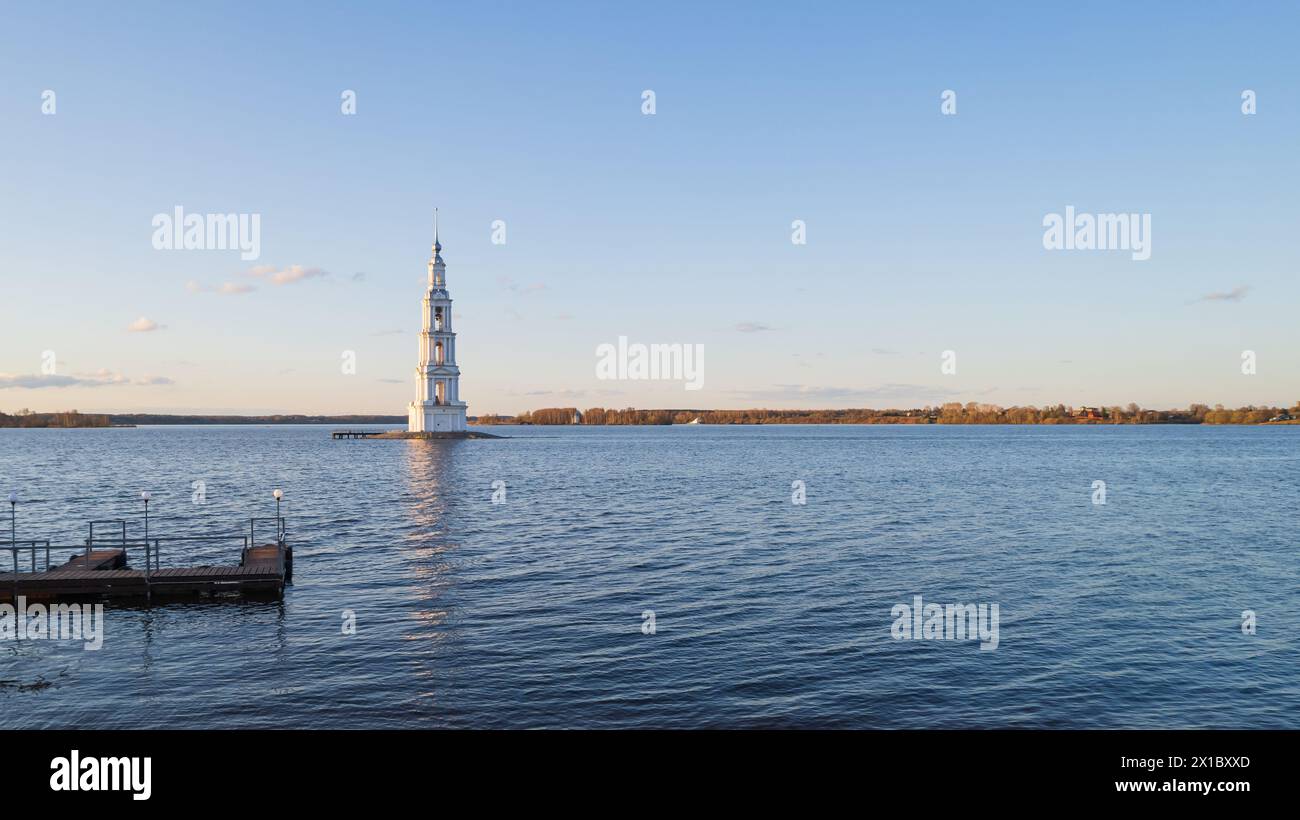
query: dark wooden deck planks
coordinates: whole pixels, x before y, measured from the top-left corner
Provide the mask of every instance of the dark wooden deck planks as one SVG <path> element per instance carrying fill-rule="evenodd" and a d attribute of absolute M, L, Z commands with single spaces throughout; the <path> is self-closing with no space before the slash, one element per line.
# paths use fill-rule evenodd
<path fill-rule="evenodd" d="M 271 591 L 282 595 L 285 579 L 285 558 L 281 547 L 271 544 L 245 550 L 243 565 L 237 566 L 197 567 L 171 567 L 153 571 L 147 580 L 143 570 L 107 568 L 124 561 L 120 550 L 96 550 L 89 556 L 79 556 L 68 563 L 44 572 L 18 574 L 18 594 L 44 599 L 65 595 L 141 596 L 146 595 L 196 594 L 215 592 Z M 0 572 L 0 601 L 11 601 L 13 596 L 14 572 Z"/>

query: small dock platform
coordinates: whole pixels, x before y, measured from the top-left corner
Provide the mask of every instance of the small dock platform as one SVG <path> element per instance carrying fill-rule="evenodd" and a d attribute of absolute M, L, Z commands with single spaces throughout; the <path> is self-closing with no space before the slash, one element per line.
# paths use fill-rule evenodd
<path fill-rule="evenodd" d="M 49 571 L 58 572 L 91 571 L 122 569 L 126 567 L 126 554 L 124 549 L 102 549 L 89 551 L 82 555 L 78 555 L 64 564 Z"/>
<path fill-rule="evenodd" d="M 381 435 L 387 431 L 377 430 L 371 430 L 367 431 L 359 430 L 338 430 L 331 433 L 332 439 L 365 439 Z"/>
<path fill-rule="evenodd" d="M 12 571 L 0 572 L 0 603 L 15 603 L 19 596 L 33 602 L 57 600 L 134 598 L 146 601 L 189 598 L 244 597 L 283 598 L 285 586 L 292 583 L 293 549 L 286 544 L 284 519 L 253 519 L 247 536 L 152 538 L 134 541 L 123 538 L 111 546 L 98 546 L 92 536 L 85 545 L 62 547 L 35 540 L 7 546 L 0 541 L 0 554 L 12 553 Z M 243 541 L 238 565 L 161 566 L 159 560 L 165 546 L 169 554 L 186 543 Z M 276 521 L 274 541 L 257 545 L 253 539 L 256 521 Z M 51 555 L 63 550 L 74 550 L 78 553 L 62 564 L 51 565 Z M 129 558 L 135 559 L 143 567 L 131 568 Z"/>

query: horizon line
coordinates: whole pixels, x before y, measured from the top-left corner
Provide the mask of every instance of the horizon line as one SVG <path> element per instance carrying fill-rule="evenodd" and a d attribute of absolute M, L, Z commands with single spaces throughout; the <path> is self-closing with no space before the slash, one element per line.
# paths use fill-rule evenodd
<path fill-rule="evenodd" d="M 1300 408 L 1300 398 L 1288 404 L 1248 404 L 1232 406 L 1221 403 L 1192 402 L 1182 407 L 1145 407 L 1133 402 L 1125 404 L 1069 404 L 1061 402 L 1040 405 L 1030 404 L 1001 405 L 988 402 L 948 402 L 910 406 L 881 406 L 818 407 L 812 406 L 789 408 L 754 406 L 733 408 L 705 407 L 625 407 L 595 405 L 585 408 L 574 405 L 550 405 L 512 413 L 486 412 L 475 414 L 471 417 L 515 417 L 526 414 L 560 410 L 621 412 L 632 410 L 639 412 L 710 413 L 772 412 L 779 413 L 911 412 L 928 410 L 941 412 L 946 408 L 968 409 L 972 406 L 984 412 L 1018 410 L 1093 410 L 1131 412 L 1186 412 L 1201 408 L 1211 411 L 1257 410 L 1272 409 L 1288 410 Z M 402 412 L 325 412 L 283 411 L 261 412 L 150 410 L 34 410 L 24 408 L 13 412 L 0 411 L 0 416 L 14 417 L 68 414 L 118 416 L 220 417 L 228 418 L 300 417 L 406 417 Z"/>

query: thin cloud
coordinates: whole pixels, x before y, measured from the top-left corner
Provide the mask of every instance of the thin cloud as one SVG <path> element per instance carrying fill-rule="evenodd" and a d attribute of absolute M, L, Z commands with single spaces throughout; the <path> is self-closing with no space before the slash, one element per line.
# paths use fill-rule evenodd
<path fill-rule="evenodd" d="M 63 375 L 59 374 L 43 375 L 32 374 L 26 375 L 0 374 L 0 389 L 34 389 L 78 387 L 127 386 L 161 386 L 174 384 L 173 380 L 167 377 L 128 378 L 120 374 L 105 370 L 89 374 Z"/>
<path fill-rule="evenodd" d="M 535 283 L 528 285 L 521 285 L 508 276 L 497 276 L 497 282 L 499 286 L 508 291 L 518 293 L 536 293 L 546 290 L 546 283 Z"/>
<path fill-rule="evenodd" d="M 156 322 L 145 317 L 141 316 L 129 325 L 127 329 L 130 332 L 139 333 L 152 332 L 164 329 L 166 325 L 161 325 Z"/>
<path fill-rule="evenodd" d="M 297 283 L 308 279 L 329 276 L 328 272 L 319 268 L 294 265 L 282 268 L 272 265 L 256 266 L 249 271 L 248 275 L 264 279 L 278 286 Z"/>
<path fill-rule="evenodd" d="M 509 395 L 534 397 L 541 396 L 553 396 L 558 398 L 597 397 L 613 397 L 626 395 L 626 391 L 617 389 L 590 389 L 586 390 L 568 389 L 559 390 L 541 389 L 523 391 L 511 390 Z"/>
<path fill-rule="evenodd" d="M 257 289 L 249 284 L 230 281 L 224 283 L 218 287 L 214 288 L 206 287 L 195 281 L 189 281 L 186 286 L 190 293 L 215 293 L 223 295 L 238 295 L 252 292 Z"/>
<path fill-rule="evenodd" d="M 587 391 L 571 389 L 563 390 L 538 390 L 526 391 L 521 395 L 530 396 L 551 396 L 574 397 L 579 397 L 587 395 Z"/>
<path fill-rule="evenodd" d="M 735 325 L 735 330 L 744 333 L 753 333 L 764 332 L 773 330 L 773 328 L 765 324 L 756 322 L 742 322 Z"/>
<path fill-rule="evenodd" d="M 904 401 L 924 404 L 935 399 L 957 395 L 957 391 L 921 385 L 892 383 L 869 388 L 791 384 L 779 384 L 767 389 L 729 391 L 734 395 L 750 400 L 771 401 L 844 401 L 875 402 Z"/>
<path fill-rule="evenodd" d="M 1204 295 L 1198 301 L 1227 302 L 1238 302 L 1242 300 L 1249 291 L 1249 286 L 1242 285 L 1226 292 L 1216 292 Z"/>

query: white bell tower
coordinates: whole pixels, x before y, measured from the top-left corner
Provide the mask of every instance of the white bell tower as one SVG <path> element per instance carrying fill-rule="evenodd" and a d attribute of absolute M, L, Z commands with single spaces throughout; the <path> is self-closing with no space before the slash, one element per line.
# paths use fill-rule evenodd
<path fill-rule="evenodd" d="M 408 413 L 408 431 L 413 432 L 463 432 L 467 430 L 466 404 L 459 399 L 458 385 L 460 372 L 456 362 L 456 335 L 452 329 L 452 301 L 446 289 L 445 266 L 440 254 L 441 246 L 438 238 L 437 215 L 435 209 L 435 237 L 431 259 L 428 264 L 428 285 L 423 301 L 423 323 L 419 348 L 420 352 L 416 375 L 416 400 L 410 403 Z"/>

